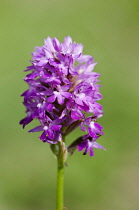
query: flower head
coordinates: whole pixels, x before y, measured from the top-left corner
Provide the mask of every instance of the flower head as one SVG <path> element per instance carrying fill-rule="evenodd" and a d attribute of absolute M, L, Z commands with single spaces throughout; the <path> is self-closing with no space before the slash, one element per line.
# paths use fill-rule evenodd
<path fill-rule="evenodd" d="M 25 104 L 27 116 L 19 122 L 23 125 L 23 128 L 34 119 L 38 119 L 39 125 L 28 132 L 35 132 L 42 131 L 40 138 L 43 142 L 47 142 L 51 144 L 56 144 L 60 141 L 63 141 L 63 137 L 64 137 L 80 125 L 81 130 L 85 132 L 85 135 L 73 142 L 69 148 L 70 153 L 76 148 L 80 151 L 85 149 L 84 154 L 89 152 L 92 157 L 94 154 L 92 148 L 98 148 L 105 149 L 95 141 L 103 134 L 101 125 L 96 120 L 103 115 L 102 106 L 96 102 L 102 98 L 102 96 L 99 92 L 100 85 L 97 84 L 100 74 L 93 71 L 96 64 L 91 56 L 82 54 L 83 46 L 82 44 L 78 44 L 72 41 L 71 37 L 67 36 L 61 44 L 58 39 L 49 37 L 44 40 L 44 45 L 41 47 L 36 47 L 34 52 L 32 54 L 31 66 L 27 66 L 26 72 L 31 71 L 24 79 L 28 85 L 28 89 L 20 96 L 24 96 L 24 106 Z M 90 117 L 86 117 L 86 113 L 91 115 Z"/>

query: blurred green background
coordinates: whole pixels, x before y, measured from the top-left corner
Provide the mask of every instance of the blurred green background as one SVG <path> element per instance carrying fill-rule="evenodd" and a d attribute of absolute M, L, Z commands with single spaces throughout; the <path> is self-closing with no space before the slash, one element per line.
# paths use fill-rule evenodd
<path fill-rule="evenodd" d="M 107 1 L 99 0 L 98 1 L 90 0 L 83 1 L 77 0 L 63 1 L 49 0 L 2 0 L 0 4 L 0 46 L 1 50 L 0 54 L 1 60 L 0 64 L 1 68 L 1 122 L 0 127 L 1 131 L 0 150 L 0 210 L 55 210 L 56 161 L 47 144 L 42 143 L 38 138 L 39 134 L 30 134 L 26 132 L 36 124 L 29 124 L 24 131 L 18 123 L 25 115 L 25 109 L 22 104 L 22 99 L 19 95 L 28 88 L 22 79 L 25 75 L 24 70 L 29 63 L 34 46 L 42 46 L 44 38 L 48 36 L 57 37 L 61 42 L 68 35 L 72 36 L 73 40 L 84 45 L 84 53 L 92 55 L 98 64 L 94 70 L 102 74 L 101 79 L 102 86 L 101 91 L 104 97 L 101 103 L 103 105 L 105 114 L 103 118 L 99 121 L 104 127 L 105 136 L 99 139 L 99 143 L 106 147 L 108 151 L 95 150 L 95 155 L 92 159 L 88 155 L 84 157 L 80 151 L 69 157 L 68 162 L 68 167 L 65 168 L 65 205 L 70 210 L 139 210 L 139 169 L 138 165 L 139 157 L 139 136 L 138 131 L 139 124 L 138 120 L 139 116 L 139 95 L 138 86 L 139 76 L 138 61 L 139 39 L 139 0 L 127 0 Z M 69 142 L 80 135 L 78 130 L 68 137 Z"/>

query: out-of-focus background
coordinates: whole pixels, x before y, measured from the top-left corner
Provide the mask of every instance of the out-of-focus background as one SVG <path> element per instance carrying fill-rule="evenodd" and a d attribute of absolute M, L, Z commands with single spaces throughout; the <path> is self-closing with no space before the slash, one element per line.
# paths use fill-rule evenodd
<path fill-rule="evenodd" d="M 25 109 L 22 104 L 22 99 L 19 95 L 28 88 L 22 79 L 26 74 L 22 72 L 30 63 L 31 57 L 30 53 L 34 50 L 34 46 L 42 46 L 44 38 L 48 36 L 57 37 L 61 42 L 68 35 L 72 36 L 73 40 L 84 45 L 84 53 L 92 55 L 98 64 L 94 70 L 102 74 L 101 79 L 102 86 L 101 91 L 104 97 L 101 103 L 103 105 L 105 114 L 99 121 L 104 127 L 105 136 L 100 138 L 99 143 L 106 147 L 108 151 L 95 150 L 95 156 L 90 159 L 89 155 L 85 156 L 78 152 L 68 158 L 68 167 L 65 168 L 65 206 L 70 210 L 139 210 L 139 168 L 138 164 L 139 158 L 139 90 L 138 86 L 139 78 L 138 58 L 139 40 L 139 1 L 135 0 L 99 1 L 89 0 L 84 1 L 76 0 L 65 1 L 47 0 L 2 0 L 0 4 L 0 64 L 1 80 L 0 84 L 1 88 L 0 143 L 0 210 L 55 210 L 55 202 L 56 168 L 56 161 L 51 152 L 48 144 L 42 143 L 38 138 L 39 134 L 29 134 L 28 130 L 32 128 L 35 124 L 29 124 L 24 131 L 18 123 L 21 119 L 25 117 Z M 68 137 L 69 142 L 80 135 L 78 130 Z"/>

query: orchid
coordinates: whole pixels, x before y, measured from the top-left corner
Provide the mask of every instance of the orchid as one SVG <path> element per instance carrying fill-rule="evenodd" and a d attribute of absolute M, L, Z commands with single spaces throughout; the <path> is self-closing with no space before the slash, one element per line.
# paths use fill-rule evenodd
<path fill-rule="evenodd" d="M 77 149 L 80 151 L 84 150 L 83 155 L 88 153 L 92 156 L 94 156 L 94 152 L 93 148 L 104 149 L 105 151 L 105 148 L 96 142 L 103 133 L 103 127 L 97 122 L 99 118 L 103 116 L 103 111 L 102 107 L 98 102 L 102 97 L 99 91 L 100 85 L 98 83 L 100 74 L 93 71 L 96 64 L 93 57 L 89 55 L 83 55 L 83 45 L 72 42 L 72 37 L 66 36 L 62 44 L 58 39 L 49 37 L 44 40 L 44 45 L 41 47 L 36 47 L 32 55 L 31 65 L 26 68 L 25 72 L 31 72 L 26 76 L 24 80 L 28 85 L 28 89 L 21 95 L 24 99 L 23 103 L 26 108 L 26 117 L 19 122 L 24 127 L 36 118 L 38 121 L 38 126 L 30 130 L 29 132 L 42 132 L 39 137 L 42 141 L 50 144 L 52 150 L 57 157 L 59 166 L 63 165 L 66 162 L 67 152 L 72 154 Z M 67 145 L 66 136 L 70 134 L 70 133 L 79 126 L 84 133 L 84 135 L 77 138 L 69 145 Z"/>

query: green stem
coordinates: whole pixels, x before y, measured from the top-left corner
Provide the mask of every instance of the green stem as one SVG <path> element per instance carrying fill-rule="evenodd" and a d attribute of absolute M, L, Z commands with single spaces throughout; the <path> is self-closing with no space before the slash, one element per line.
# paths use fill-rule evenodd
<path fill-rule="evenodd" d="M 63 191 L 64 185 L 64 156 L 62 142 L 57 143 L 59 144 L 59 154 L 57 156 L 57 185 L 56 200 L 56 210 L 63 210 L 63 195 L 64 189 Z"/>

